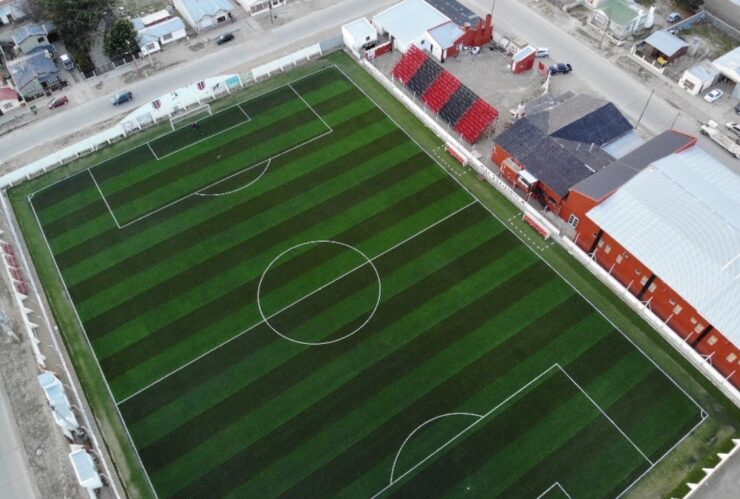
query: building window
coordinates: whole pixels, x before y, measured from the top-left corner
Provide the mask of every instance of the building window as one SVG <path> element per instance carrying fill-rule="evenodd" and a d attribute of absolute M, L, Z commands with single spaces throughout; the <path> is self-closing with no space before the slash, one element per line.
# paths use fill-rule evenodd
<path fill-rule="evenodd" d="M 612 249 L 610 245 L 606 245 L 605 250 L 604 248 L 605 253 L 609 254 L 610 253 Z"/>
<path fill-rule="evenodd" d="M 173 34 L 171 33 L 167 33 L 162 36 L 163 41 L 164 40 L 169 40 L 173 38 Z"/>
<path fill-rule="evenodd" d="M 41 44 L 46 43 L 46 41 L 44 37 L 40 37 L 38 38 L 37 39 L 37 43 Z"/>
<path fill-rule="evenodd" d="M 707 343 L 711 346 L 715 345 L 717 343 L 718 339 L 717 337 L 713 335 L 707 341 Z"/>
<path fill-rule="evenodd" d="M 616 263 L 621 263 L 623 259 L 623 255 L 621 254 L 616 257 Z"/>
<path fill-rule="evenodd" d="M 737 355 L 735 353 L 731 353 L 727 356 L 726 360 L 731 363 L 735 361 L 737 359 Z"/>
<path fill-rule="evenodd" d="M 655 291 L 656 289 L 656 285 L 653 281 L 653 283 L 651 283 L 648 289 L 651 293 Z"/>
<path fill-rule="evenodd" d="M 676 305 L 673 310 L 673 313 L 676 315 L 680 314 L 682 310 L 682 308 L 680 305 Z"/>
<path fill-rule="evenodd" d="M 576 216 L 572 214 L 568 217 L 568 224 L 570 224 L 573 228 L 577 228 L 577 227 L 579 223 L 579 218 Z"/>
<path fill-rule="evenodd" d="M 647 282 L 648 278 L 647 276 L 643 276 L 640 280 L 640 284 L 644 286 Z"/>
<path fill-rule="evenodd" d="M 691 324 L 697 324 L 697 321 L 695 317 L 691 317 L 690 320 Z"/>
<path fill-rule="evenodd" d="M 602 240 L 601 239 L 598 243 L 598 247 L 603 247 L 604 245 L 604 241 Z"/>
<path fill-rule="evenodd" d="M 3 105 L 3 109 L 7 110 L 13 107 L 13 104 L 9 102 L 10 103 L 6 103 Z"/>
<path fill-rule="evenodd" d="M 700 323 L 699 323 L 695 326 L 694 330 L 696 333 L 700 333 L 704 328 L 704 325 Z"/>

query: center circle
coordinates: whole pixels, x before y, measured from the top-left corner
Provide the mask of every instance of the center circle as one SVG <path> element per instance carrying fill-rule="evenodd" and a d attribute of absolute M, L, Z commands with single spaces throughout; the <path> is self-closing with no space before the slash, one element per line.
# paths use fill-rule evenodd
<path fill-rule="evenodd" d="M 257 290 L 257 304 L 260 315 L 265 324 L 276 334 L 289 341 L 299 344 L 313 346 L 327 345 L 341 341 L 354 335 L 367 325 L 374 315 L 380 303 L 382 287 L 379 273 L 372 260 L 360 250 L 348 244 L 332 240 L 314 240 L 295 245 L 278 254 L 266 267 L 259 280 Z M 355 272 L 362 272 L 368 266 L 377 282 L 377 291 L 372 308 L 362 322 L 350 331 L 337 338 L 321 341 L 308 341 L 296 338 L 281 330 L 272 319 L 296 305 L 314 296 Z M 263 292 L 267 276 L 270 271 L 279 267 L 278 263 L 291 253 L 298 251 L 305 251 L 307 246 L 317 246 L 319 245 L 335 245 L 334 249 L 346 250 L 360 257 L 360 263 L 318 287 L 296 300 L 272 313 L 266 313 Z M 296 258 L 302 258 L 299 254 Z"/>

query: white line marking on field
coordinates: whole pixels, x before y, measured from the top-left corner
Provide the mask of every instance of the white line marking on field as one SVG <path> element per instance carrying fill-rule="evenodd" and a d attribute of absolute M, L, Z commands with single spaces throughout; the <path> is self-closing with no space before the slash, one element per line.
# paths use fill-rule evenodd
<path fill-rule="evenodd" d="M 268 159 L 267 161 L 253 165 L 233 174 L 230 175 L 212 184 L 208 187 L 202 189 L 194 193 L 194 195 L 205 197 L 217 197 L 232 194 L 247 188 L 261 179 L 268 169 L 272 160 Z M 226 192 L 216 193 L 211 194 L 202 192 L 236 176 L 246 172 L 263 164 L 266 163 L 261 173 L 256 178 L 244 185 Z"/>
<path fill-rule="evenodd" d="M 404 447 L 413 436 L 417 432 L 425 426 L 437 420 L 451 416 L 463 416 L 474 417 L 481 420 L 483 416 L 479 414 L 464 412 L 452 412 L 433 417 L 419 425 L 406 437 L 396 454 L 391 470 L 389 484 L 394 482 L 393 478 L 395 473 L 395 469 L 399 458 L 402 453 Z"/>
<path fill-rule="evenodd" d="M 420 461 L 408 470 L 396 478 L 391 480 L 389 484 L 372 496 L 373 499 L 384 493 L 396 483 L 408 475 L 460 437 L 474 427 L 498 409 L 525 390 L 532 384 L 536 382 L 548 373 L 559 366 L 557 364 L 553 364 L 510 395 L 475 421 L 466 427 Z"/>
<path fill-rule="evenodd" d="M 261 320 L 219 344 L 188 362 L 161 377 L 127 397 L 116 403 L 119 405 L 133 398 L 204 357 L 221 348 L 247 333 L 265 321 Z M 473 201 L 449 214 L 378 254 L 368 259 L 371 262 L 396 249 L 407 242 L 415 238 L 477 203 Z M 268 316 L 267 319 L 273 318 L 279 314 L 305 300 L 341 279 L 349 275 L 353 272 L 367 265 L 366 261 L 309 293 Z"/>
<path fill-rule="evenodd" d="M 95 178 L 93 173 L 91 169 L 87 169 L 88 172 L 99 193 L 111 216 L 118 229 L 121 229 L 121 226 L 118 221 L 114 213 L 102 191 Z"/>
<path fill-rule="evenodd" d="M 151 145 L 151 141 L 147 141 L 146 144 L 148 147 L 153 156 L 154 156 L 155 160 L 159 161 L 161 159 L 156 153 L 152 147 Z"/>
<path fill-rule="evenodd" d="M 304 104 L 310 109 L 327 128 L 329 130 L 333 130 L 332 128 L 319 114 L 305 99 L 302 95 L 301 96 L 289 82 L 287 85 Z"/>
<path fill-rule="evenodd" d="M 573 499 L 559 482 L 556 482 L 552 485 L 535 499 L 539 499 L 546 495 L 549 491 L 555 488 L 559 488 L 569 499 Z"/>
<path fill-rule="evenodd" d="M 592 398 L 568 373 L 563 367 L 556 363 L 557 366 L 562 372 L 588 399 L 601 413 L 639 453 L 651 466 L 654 464 L 650 459 L 634 442 Z"/>

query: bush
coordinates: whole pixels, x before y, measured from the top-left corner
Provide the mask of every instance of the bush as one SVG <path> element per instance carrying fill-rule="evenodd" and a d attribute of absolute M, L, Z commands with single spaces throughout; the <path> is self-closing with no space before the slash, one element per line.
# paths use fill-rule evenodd
<path fill-rule="evenodd" d="M 72 58 L 79 69 L 81 71 L 85 74 L 94 70 L 95 66 L 90 57 L 87 50 L 72 46 L 67 48 Z"/>

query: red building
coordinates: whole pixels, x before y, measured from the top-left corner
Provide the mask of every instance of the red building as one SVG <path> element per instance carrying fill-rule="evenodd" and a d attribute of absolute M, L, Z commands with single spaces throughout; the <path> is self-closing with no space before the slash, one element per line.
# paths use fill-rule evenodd
<path fill-rule="evenodd" d="M 699 147 L 692 147 L 693 141 L 682 134 L 671 132 L 654 145 L 656 149 L 677 147 L 677 152 L 639 168 L 639 162 L 632 158 L 640 171 L 631 174 L 615 171 L 614 176 L 629 174 L 630 178 L 613 193 L 607 192 L 620 181 L 604 182 L 603 186 L 590 186 L 591 192 L 608 196 L 575 221 L 577 244 L 688 343 L 708 359 L 711 364 L 735 386 L 740 388 L 740 225 L 740 177 Z M 576 200 L 586 188 L 582 185 L 574 188 L 578 195 L 568 202 L 573 216 L 583 210 Z"/>

